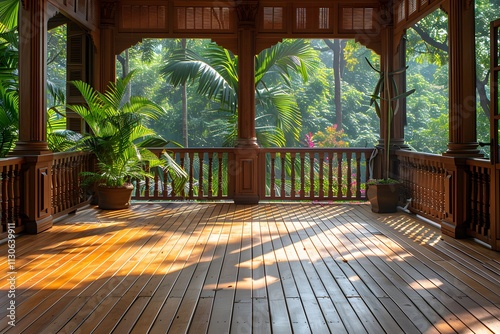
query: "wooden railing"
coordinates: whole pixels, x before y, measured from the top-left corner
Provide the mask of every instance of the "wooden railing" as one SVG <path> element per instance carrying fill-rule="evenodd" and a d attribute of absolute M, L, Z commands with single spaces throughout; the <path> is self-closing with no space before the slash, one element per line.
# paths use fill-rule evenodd
<path fill-rule="evenodd" d="M 441 225 L 442 233 L 457 237 L 474 237 L 494 247 L 496 240 L 492 240 L 492 224 L 500 224 L 491 220 L 491 205 L 490 201 L 491 191 L 491 178 L 492 166 L 488 160 L 458 158 L 406 151 L 397 151 L 399 163 L 399 175 L 404 187 L 405 196 L 409 201 L 409 210 L 414 213 L 419 214 Z"/>
<path fill-rule="evenodd" d="M 4 238 L 9 228 L 16 233 L 22 232 L 23 228 L 20 215 L 21 215 L 22 185 L 22 167 L 24 162 L 23 158 L 14 157 L 10 158 L 0 159 L 0 165 L 1 173 L 0 177 L 1 193 L 0 195 L 1 211 L 0 215 L 1 219 L 1 225 L 0 238 Z"/>
<path fill-rule="evenodd" d="M 261 150 L 260 156 L 263 174 L 261 199 L 272 200 L 334 200 L 338 201 L 349 200 L 366 200 L 365 185 L 369 175 L 368 160 L 374 149 L 356 148 L 270 148 Z"/>
<path fill-rule="evenodd" d="M 357 148 L 328 149 L 314 148 L 264 148 L 259 150 L 260 168 L 259 172 L 260 180 L 260 200 L 366 200 L 365 183 L 368 177 L 367 161 L 373 149 Z M 178 194 L 174 193 L 170 176 L 165 172 L 153 169 L 154 179 L 135 183 L 133 199 L 138 200 L 166 200 L 185 199 L 190 200 L 233 199 L 233 192 L 231 179 L 234 166 L 234 148 L 196 148 L 184 149 L 177 148 L 167 150 L 190 176 L 183 192 Z M 152 150 L 158 156 L 162 154 L 162 150 Z"/>
<path fill-rule="evenodd" d="M 52 168 L 52 212 L 53 218 L 57 218 L 63 215 L 74 211 L 78 208 L 89 203 L 91 193 L 86 190 L 88 189 L 82 186 L 80 173 L 84 171 L 92 171 L 94 164 L 93 154 L 82 152 L 64 152 L 62 153 L 55 153 Z"/>
<path fill-rule="evenodd" d="M 467 179 L 467 189 L 466 193 L 467 197 L 466 203 L 468 204 L 466 208 L 467 212 L 467 231 L 469 235 L 490 244 L 491 242 L 491 235 L 490 231 L 491 227 L 490 206 L 490 194 L 491 188 L 490 179 L 492 167 L 491 163 L 487 160 L 477 159 L 471 159 L 466 162 L 467 167 L 466 171 Z"/>
<path fill-rule="evenodd" d="M 149 171 L 154 174 L 154 179 L 146 179 L 145 181 L 135 182 L 135 187 L 133 195 L 133 200 L 173 200 L 177 199 L 192 200 L 200 200 L 231 199 L 233 195 L 232 184 L 229 180 L 232 176 L 230 171 L 234 160 L 234 148 L 170 148 L 166 151 L 188 173 L 188 181 L 184 189 L 181 193 L 175 193 L 171 178 L 168 172 L 158 169 Z M 164 154 L 162 149 L 151 149 L 158 156 Z"/>
<path fill-rule="evenodd" d="M 439 223 L 447 217 L 447 210 L 446 185 L 448 181 L 448 174 L 445 166 L 448 158 L 444 156 L 406 151 L 398 151 L 397 154 L 399 161 L 399 178 L 403 185 L 404 196 L 409 202 L 408 209 L 412 212 L 423 216 L 435 222 Z"/>

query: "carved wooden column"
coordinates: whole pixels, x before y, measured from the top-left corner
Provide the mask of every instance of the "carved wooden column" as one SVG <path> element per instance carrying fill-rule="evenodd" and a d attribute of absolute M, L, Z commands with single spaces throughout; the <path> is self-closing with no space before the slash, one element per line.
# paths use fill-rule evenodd
<path fill-rule="evenodd" d="M 257 143 L 255 125 L 255 66 L 256 44 L 256 25 L 255 21 L 258 10 L 258 1 L 237 1 L 238 27 L 238 57 L 239 71 L 238 75 L 239 79 L 238 92 L 238 142 L 236 146 L 235 157 L 235 182 L 234 203 L 255 204 L 259 201 L 258 165 L 259 147 Z"/>
<path fill-rule="evenodd" d="M 103 0 L 101 3 L 100 32 L 99 54 L 98 57 L 100 71 L 99 72 L 99 77 L 96 77 L 98 89 L 104 91 L 110 81 L 116 81 L 116 63 L 115 40 L 115 19 L 117 7 L 116 1 L 110 0 Z"/>
<path fill-rule="evenodd" d="M 449 138 L 448 149 L 443 155 L 454 157 L 454 167 L 447 169 L 453 172 L 450 176 L 451 185 L 447 190 L 446 196 L 450 207 L 453 211 L 451 218 L 442 222 L 441 227 L 442 233 L 456 238 L 466 237 L 466 221 L 468 203 L 466 203 L 466 167 L 464 158 L 481 156 L 478 149 L 476 130 L 476 105 L 475 40 L 475 29 L 474 0 L 468 0 L 458 1 L 452 0 L 445 2 L 443 8 L 448 14 L 449 50 Z"/>
<path fill-rule="evenodd" d="M 393 137 L 391 142 L 395 149 L 407 149 L 409 148 L 405 141 L 404 130 L 407 122 L 406 117 L 406 98 L 399 100 L 399 105 L 393 121 Z M 406 38 L 401 34 L 394 37 L 394 47 L 393 68 L 396 70 L 406 67 Z M 398 89 L 398 93 L 401 94 L 407 90 L 406 81 L 406 72 L 394 76 Z"/>
<path fill-rule="evenodd" d="M 475 31 L 474 0 L 464 0 L 462 1 L 448 1 L 444 9 L 448 12 L 449 50 L 449 139 L 448 148 L 444 155 L 460 157 L 476 157 L 480 156 L 478 148 L 476 129 L 476 84 L 475 80 L 476 76 L 475 69 Z"/>
<path fill-rule="evenodd" d="M 20 36 L 19 47 L 19 90 L 20 97 L 19 114 L 19 139 L 12 155 L 25 157 L 27 163 L 24 168 L 23 199 L 23 211 L 22 218 L 26 231 L 30 233 L 38 233 L 52 227 L 51 174 L 53 156 L 47 145 L 46 138 L 46 62 L 47 0 L 21 1 L 19 27 Z"/>

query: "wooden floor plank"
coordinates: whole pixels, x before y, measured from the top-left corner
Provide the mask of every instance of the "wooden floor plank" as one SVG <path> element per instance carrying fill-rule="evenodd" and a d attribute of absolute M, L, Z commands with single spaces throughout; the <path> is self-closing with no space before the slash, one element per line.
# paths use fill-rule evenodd
<path fill-rule="evenodd" d="M 366 204 L 323 205 L 306 203 L 264 203 L 254 206 L 225 203 L 180 203 L 140 203 L 127 210 L 105 211 L 89 207 L 56 223 L 52 229 L 39 235 L 22 235 L 17 238 L 16 327 L 9 327 L 6 307 L 10 302 L 5 281 L 0 282 L 0 333 L 173 333 L 351 333 L 500 333 L 500 254 L 468 240 L 455 240 L 441 235 L 438 229 L 405 213 L 374 214 Z M 0 253 L 6 254 L 7 246 L 0 243 Z M 6 273 L 7 268 L 4 260 L 0 267 Z"/>
<path fill-rule="evenodd" d="M 391 239 L 399 240 L 412 255 L 404 260 L 410 264 L 424 275 L 432 280 L 455 299 L 471 312 L 479 319 L 486 319 L 485 325 L 490 328 L 497 328 L 498 319 L 500 319 L 498 312 L 499 312 L 497 295 L 493 293 L 489 293 L 487 288 L 477 282 L 468 276 L 463 274 L 454 266 L 448 262 L 454 262 L 454 259 L 447 260 L 443 260 L 444 256 L 438 256 L 442 260 L 437 260 L 434 254 L 440 254 L 439 248 L 427 247 L 415 247 L 411 240 L 404 238 L 399 238 L 398 232 L 391 229 L 386 229 L 385 233 L 392 238 L 386 238 L 383 243 L 391 245 L 395 243 Z M 493 253 L 487 249 L 483 249 L 485 253 L 479 258 L 490 256 L 497 257 L 497 252 Z M 470 242 L 466 242 L 463 249 L 470 249 Z M 433 241 L 432 244 L 443 243 L 442 237 L 437 241 Z M 423 224 L 425 228 L 431 230 L 436 228 Z M 500 266 L 494 270 L 495 274 L 500 272 Z M 471 305 L 471 300 L 480 305 Z M 426 261 L 430 258 L 436 259 L 433 261 Z M 478 248 L 473 248 L 475 249 L 471 254 L 475 253 Z M 459 245 L 455 239 L 454 244 Z M 470 298 L 465 298 L 466 294 Z M 380 225 L 382 229 L 385 226 Z M 382 238 L 379 234 L 377 237 Z M 446 282 L 450 284 L 442 284 Z"/>
<path fill-rule="evenodd" d="M 69 270 L 67 265 L 62 270 L 54 275 L 55 279 L 44 280 L 41 284 L 42 285 L 35 288 L 39 291 L 30 297 L 29 303 L 22 303 L 18 310 L 21 314 L 25 315 L 18 324 L 17 328 L 19 329 L 24 326 L 28 326 L 39 317 L 40 317 L 47 308 L 47 305 L 53 305 L 61 298 L 66 295 L 71 295 L 71 291 L 77 291 L 77 286 L 70 286 L 72 290 L 64 290 L 65 286 L 68 285 L 68 277 L 62 275 Z M 80 272 L 82 268 L 87 269 L 96 267 L 88 266 L 89 257 L 85 257 L 78 261 L 78 265 L 71 275 Z M 50 265 L 49 267 L 54 269 L 58 267 L 58 265 Z M 114 252 L 119 256 L 123 256 L 123 253 Z M 135 233 L 130 233 L 128 237 L 133 237 Z M 110 245 L 114 245 L 114 241 L 110 240 Z M 137 233 L 144 233 L 143 228 Z M 91 252 L 96 255 L 101 252 Z"/>

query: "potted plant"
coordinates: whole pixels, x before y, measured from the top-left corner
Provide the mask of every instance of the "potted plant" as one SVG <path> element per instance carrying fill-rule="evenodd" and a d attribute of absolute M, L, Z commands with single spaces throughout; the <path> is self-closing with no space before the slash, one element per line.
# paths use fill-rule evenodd
<path fill-rule="evenodd" d="M 367 196 L 372 206 L 372 211 L 380 213 L 396 212 L 399 199 L 399 189 L 400 185 L 399 181 L 389 178 L 390 172 L 391 127 L 394 116 L 398 111 L 400 100 L 414 93 L 415 89 L 410 90 L 399 94 L 394 76 L 404 73 L 408 67 L 397 70 L 393 72 L 389 72 L 389 67 L 387 62 L 383 69 L 378 69 L 366 58 L 365 58 L 371 68 L 379 74 L 379 78 L 373 92 L 370 97 L 370 106 L 374 106 L 376 112 L 378 117 L 385 122 L 385 127 L 386 133 L 384 143 L 384 168 L 382 178 L 378 179 L 370 179 L 367 183 Z"/>
<path fill-rule="evenodd" d="M 182 190 L 187 179 L 186 172 L 165 152 L 160 159 L 146 147 L 165 147 L 169 142 L 159 136 L 151 129 L 147 127 L 147 121 L 156 120 L 166 111 L 150 100 L 142 97 L 134 97 L 126 98 L 126 88 L 135 72 L 132 72 L 124 78 L 109 83 L 106 92 L 100 93 L 85 82 L 79 81 L 72 82 L 86 101 L 86 105 L 71 105 L 67 107 L 82 117 L 88 126 L 90 131 L 81 135 L 76 146 L 81 149 L 95 153 L 97 171 L 81 173 L 87 184 L 96 184 L 99 207 L 103 209 L 123 209 L 129 206 L 133 189 L 132 180 L 143 180 L 147 177 L 153 177 L 143 167 L 147 163 L 150 168 L 155 167 L 167 169 L 174 182 L 174 188 L 178 193 Z"/>

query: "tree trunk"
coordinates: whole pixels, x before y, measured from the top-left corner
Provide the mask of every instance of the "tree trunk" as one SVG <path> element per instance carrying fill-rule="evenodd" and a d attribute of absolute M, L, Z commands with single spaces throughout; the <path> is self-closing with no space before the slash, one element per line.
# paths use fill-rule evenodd
<path fill-rule="evenodd" d="M 338 39 L 334 40 L 329 40 L 325 39 L 324 41 L 327 46 L 332 50 L 333 54 L 333 61 L 334 83 L 334 99 L 336 116 L 335 117 L 335 124 L 337 124 L 337 130 L 341 130 L 343 127 L 343 116 L 341 94 L 342 96 L 342 73 L 344 65 L 344 49 L 346 45 L 346 41 Z"/>

